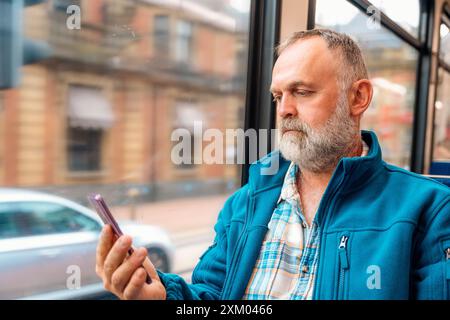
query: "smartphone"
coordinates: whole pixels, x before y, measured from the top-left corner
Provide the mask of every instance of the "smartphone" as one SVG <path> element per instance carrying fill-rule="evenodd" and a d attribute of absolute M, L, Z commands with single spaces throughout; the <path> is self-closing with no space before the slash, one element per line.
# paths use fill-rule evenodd
<path fill-rule="evenodd" d="M 100 217 L 104 224 L 108 224 L 112 227 L 114 235 L 116 236 L 116 239 L 123 235 L 123 233 L 117 223 L 103 198 L 100 194 L 90 194 L 87 198 L 92 205 L 95 209 L 97 213 Z M 146 282 L 149 284 L 152 282 L 150 277 L 147 272 Z M 128 252 L 129 255 L 133 254 L 134 250 L 131 246 Z"/>

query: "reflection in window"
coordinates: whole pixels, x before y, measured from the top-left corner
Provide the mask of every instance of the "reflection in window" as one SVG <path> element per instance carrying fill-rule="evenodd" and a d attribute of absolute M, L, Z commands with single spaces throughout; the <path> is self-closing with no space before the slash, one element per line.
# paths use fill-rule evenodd
<path fill-rule="evenodd" d="M 201 139 L 202 139 L 201 133 L 199 134 L 197 127 L 201 128 L 205 125 L 204 117 L 197 104 L 185 101 L 178 101 L 175 106 L 174 126 L 174 130 L 181 129 L 184 133 L 180 141 L 176 141 L 175 144 L 179 144 L 182 150 L 179 155 L 183 160 L 181 164 L 177 165 L 179 169 L 190 169 L 194 168 L 196 160 L 201 160 L 201 154 L 199 154 L 198 145 L 202 143 Z"/>
<path fill-rule="evenodd" d="M 316 12 L 316 27 L 324 27 L 348 34 L 358 43 L 362 50 L 372 83 L 374 87 L 374 95 L 372 103 L 362 119 L 361 128 L 375 131 L 382 147 L 384 159 L 389 162 L 408 169 L 410 164 L 415 95 L 416 70 L 418 55 L 417 51 L 383 27 L 375 28 L 370 23 L 368 17 L 345 0 L 318 0 Z M 335 16 L 338 7 L 340 14 Z"/>
<path fill-rule="evenodd" d="M 443 61 L 448 65 L 450 65 L 450 28 L 447 24 L 442 23 L 440 27 L 440 47 L 439 58 Z M 449 19 L 448 18 L 450 24 L 450 17 Z"/>
<path fill-rule="evenodd" d="M 420 0 L 394 0 L 396 1 L 388 0 L 369 0 L 373 5 L 387 15 L 391 19 L 398 24 L 407 31 L 418 38 L 420 15 Z"/>
<path fill-rule="evenodd" d="M 433 158 L 434 161 L 443 161 L 450 162 L 450 73 L 442 68 L 440 68 L 438 74 L 438 83 L 436 100 L 435 105 L 434 141 Z"/>

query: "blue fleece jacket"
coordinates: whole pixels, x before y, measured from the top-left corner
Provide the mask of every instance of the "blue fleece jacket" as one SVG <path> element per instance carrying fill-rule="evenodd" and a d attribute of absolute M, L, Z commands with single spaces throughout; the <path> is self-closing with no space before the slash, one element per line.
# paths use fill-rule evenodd
<path fill-rule="evenodd" d="M 319 260 L 313 295 L 314 299 L 450 299 L 450 188 L 438 182 L 385 163 L 375 133 L 362 130 L 362 136 L 371 149 L 366 157 L 342 158 L 334 172 L 321 201 L 317 213 L 317 221 L 321 229 Z M 167 299 L 241 299 L 249 281 L 273 212 L 275 208 L 289 163 L 276 151 L 250 166 L 249 182 L 230 197 L 219 214 L 215 229 L 216 235 L 213 243 L 201 257 L 192 275 L 192 284 L 187 284 L 179 275 L 158 273 L 167 290 Z M 279 160 L 279 169 L 274 175 L 263 175 L 261 170 L 272 165 L 274 160 Z"/>

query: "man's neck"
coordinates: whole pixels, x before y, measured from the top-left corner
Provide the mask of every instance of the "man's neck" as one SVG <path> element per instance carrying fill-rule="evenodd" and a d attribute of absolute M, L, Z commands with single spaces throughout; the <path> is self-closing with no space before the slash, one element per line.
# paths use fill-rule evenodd
<path fill-rule="evenodd" d="M 337 164 L 337 163 L 332 167 L 324 170 L 320 172 L 313 172 L 303 168 L 300 168 L 299 173 L 302 176 L 297 177 L 297 188 L 301 182 L 305 188 L 314 188 L 325 189 L 329 182 Z M 350 151 L 343 157 L 357 157 L 361 156 L 363 149 L 363 145 L 360 139 L 358 141 Z"/>
<path fill-rule="evenodd" d="M 299 193 L 303 213 L 308 224 L 310 225 L 315 215 L 319 205 L 320 200 L 322 197 L 330 180 L 334 170 L 337 164 L 330 168 L 319 173 L 310 171 L 300 167 L 296 181 L 297 189 Z M 361 156 L 363 149 L 362 141 L 359 138 L 358 141 L 345 157 L 357 157 Z"/>

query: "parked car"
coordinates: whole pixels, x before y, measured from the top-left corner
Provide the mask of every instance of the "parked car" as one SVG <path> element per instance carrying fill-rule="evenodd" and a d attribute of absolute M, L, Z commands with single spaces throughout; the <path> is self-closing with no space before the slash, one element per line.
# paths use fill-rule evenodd
<path fill-rule="evenodd" d="M 18 189 L 0 188 L 0 299 L 35 298 L 52 299 L 94 298 L 105 294 L 101 281 L 95 272 L 95 261 L 96 247 L 103 223 L 94 211 L 77 203 L 64 198 L 39 192 Z M 134 245 L 147 247 L 150 258 L 156 268 L 164 272 L 170 272 L 173 263 L 174 249 L 167 233 L 159 227 L 118 220 L 123 232 L 132 236 Z M 77 271 L 80 276 L 79 286 L 73 281 Z"/>

